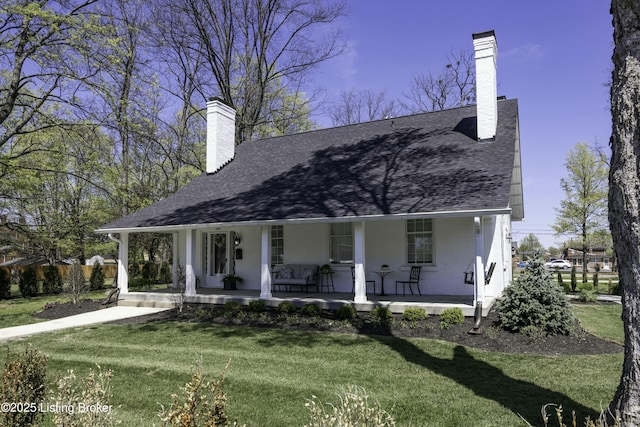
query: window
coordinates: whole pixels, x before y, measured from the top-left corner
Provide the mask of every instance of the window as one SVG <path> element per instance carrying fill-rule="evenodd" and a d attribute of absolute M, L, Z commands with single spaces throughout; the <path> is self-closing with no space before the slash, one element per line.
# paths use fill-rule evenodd
<path fill-rule="evenodd" d="M 271 265 L 280 265 L 284 263 L 284 240 L 283 225 L 276 225 L 271 227 Z"/>
<path fill-rule="evenodd" d="M 330 255 L 329 259 L 330 263 L 353 263 L 353 238 L 352 223 L 334 223 L 330 225 Z"/>
<path fill-rule="evenodd" d="M 407 230 L 407 262 L 410 264 L 433 264 L 433 228 L 431 219 L 415 219 L 413 220 L 407 220 L 406 226 Z"/>

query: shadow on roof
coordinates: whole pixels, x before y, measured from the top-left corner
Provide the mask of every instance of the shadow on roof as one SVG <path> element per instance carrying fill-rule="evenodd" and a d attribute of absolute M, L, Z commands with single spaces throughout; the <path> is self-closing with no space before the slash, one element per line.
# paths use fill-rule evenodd
<path fill-rule="evenodd" d="M 426 132 L 422 129 L 403 128 L 351 144 L 337 145 L 315 151 L 306 162 L 294 166 L 284 173 L 272 177 L 246 191 L 231 197 L 215 199 L 179 208 L 166 215 L 146 220 L 140 226 L 218 223 L 231 222 L 377 215 L 428 212 L 443 210 L 481 209 L 486 207 L 487 199 L 510 194 L 503 186 L 511 181 L 504 170 L 488 170 L 482 156 L 492 155 L 479 149 L 478 145 L 459 135 L 472 131 L 462 122 L 456 129 L 442 129 Z"/>

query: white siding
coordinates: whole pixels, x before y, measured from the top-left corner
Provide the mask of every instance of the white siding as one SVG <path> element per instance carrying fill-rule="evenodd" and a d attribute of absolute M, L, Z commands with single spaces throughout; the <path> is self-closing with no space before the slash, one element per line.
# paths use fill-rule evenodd
<path fill-rule="evenodd" d="M 443 295 L 473 295 L 473 286 L 464 283 L 464 272 L 470 268 L 475 255 L 473 218 L 433 218 L 434 242 L 434 264 L 422 266 L 421 287 L 422 294 Z M 383 264 L 389 265 L 394 272 L 385 278 L 385 291 L 395 291 L 395 281 L 408 278 L 410 267 L 406 259 L 406 229 L 404 220 L 367 221 L 365 229 L 365 275 L 367 280 L 375 280 L 379 288 L 380 278 L 373 272 Z M 203 264 L 203 236 L 208 232 L 233 231 L 241 234 L 242 259 L 236 260 L 235 272 L 245 280 L 239 285 L 240 289 L 260 290 L 261 248 L 261 226 L 248 226 L 231 228 L 201 229 L 197 232 L 195 273 L 198 277 L 200 287 L 205 285 L 206 268 Z M 284 234 L 284 263 L 322 265 L 329 262 L 329 224 L 285 224 L 283 228 Z M 510 221 L 508 215 L 493 217 L 485 217 L 483 221 L 483 232 L 485 244 L 485 270 L 493 262 L 497 263 L 490 286 L 485 287 L 486 296 L 498 296 L 511 279 L 510 262 Z M 334 285 L 337 292 L 352 292 L 351 265 L 334 265 Z M 186 232 L 180 232 L 178 238 L 180 264 L 185 265 Z"/>

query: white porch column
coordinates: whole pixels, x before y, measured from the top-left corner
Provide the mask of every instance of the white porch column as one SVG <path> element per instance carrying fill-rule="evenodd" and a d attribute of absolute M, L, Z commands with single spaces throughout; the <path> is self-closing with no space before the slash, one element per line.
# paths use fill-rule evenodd
<path fill-rule="evenodd" d="M 484 245 L 483 236 L 482 217 L 474 217 L 475 245 L 475 282 L 474 286 L 475 290 L 475 300 L 474 305 L 483 304 L 484 300 L 484 292 L 485 282 L 483 257 L 484 259 Z"/>
<path fill-rule="evenodd" d="M 261 288 L 260 299 L 272 299 L 272 289 L 270 269 L 270 226 L 261 226 L 261 272 L 260 276 L 261 282 Z"/>
<path fill-rule="evenodd" d="M 117 284 L 120 289 L 120 293 L 124 294 L 128 293 L 128 233 L 120 233 L 118 241 L 119 245 L 118 246 L 118 282 Z"/>
<path fill-rule="evenodd" d="M 179 259 L 179 233 L 175 232 L 172 235 L 172 248 L 173 254 L 172 259 L 173 257 L 172 264 L 172 286 L 174 289 L 178 288 L 178 282 L 179 276 L 175 273 L 178 271 Z"/>
<path fill-rule="evenodd" d="M 196 262 L 196 248 L 195 241 L 196 239 L 195 230 L 190 229 L 186 231 L 185 266 L 185 281 L 186 279 L 185 288 L 186 286 L 185 295 L 188 296 L 196 296 L 196 279 L 194 267 Z"/>
<path fill-rule="evenodd" d="M 366 290 L 365 269 L 365 222 L 356 222 L 353 227 L 354 235 L 354 253 L 355 275 L 355 290 L 354 303 L 362 303 L 367 302 Z"/>

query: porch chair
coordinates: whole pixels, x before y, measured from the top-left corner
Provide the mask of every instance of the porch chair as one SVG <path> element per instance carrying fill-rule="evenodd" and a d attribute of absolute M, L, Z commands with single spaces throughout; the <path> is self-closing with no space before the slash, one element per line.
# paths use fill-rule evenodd
<path fill-rule="evenodd" d="M 351 266 L 352 282 L 352 289 L 351 293 L 355 293 L 355 267 L 353 266 Z M 372 284 L 374 295 L 375 293 L 375 281 L 371 280 L 366 280 L 366 285 Z"/>
<path fill-rule="evenodd" d="M 415 283 L 419 296 L 421 293 L 419 284 L 419 280 L 421 272 L 421 266 L 412 266 L 410 272 L 409 279 L 405 281 L 396 281 L 396 295 L 398 292 L 398 285 L 401 284 L 403 288 L 403 296 L 406 295 L 406 286 L 408 286 L 410 290 L 412 295 L 414 294 L 412 287 Z"/>
<path fill-rule="evenodd" d="M 465 284 L 474 284 L 474 273 L 471 265 L 467 272 L 466 270 L 464 273 L 465 276 L 464 281 Z M 489 284 L 496 265 L 496 262 L 491 262 L 488 270 L 489 271 L 485 272 L 485 285 Z"/>

